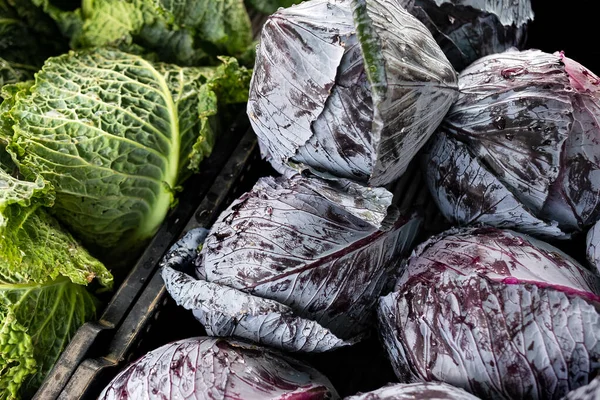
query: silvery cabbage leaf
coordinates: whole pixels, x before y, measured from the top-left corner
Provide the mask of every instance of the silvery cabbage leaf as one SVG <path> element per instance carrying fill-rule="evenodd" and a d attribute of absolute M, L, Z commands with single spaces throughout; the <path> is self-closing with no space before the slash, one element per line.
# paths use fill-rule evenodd
<path fill-rule="evenodd" d="M 36 77 L 34 83 L 11 91 L 1 109 L 10 108 L 0 120 L 0 136 L 4 135 L 21 173 L 28 177 L 39 174 L 53 186 L 57 198 L 51 212 L 86 244 L 100 254 L 110 253 L 115 259 L 130 253 L 154 235 L 173 203 L 175 191 L 185 178 L 198 169 L 200 162 L 210 154 L 215 140 L 218 103 L 244 101 L 250 73 L 231 58 L 223 58 L 221 66 L 188 68 L 162 63 L 151 63 L 141 57 L 114 50 L 100 49 L 92 51 L 73 52 L 48 60 Z"/>
<path fill-rule="evenodd" d="M 196 337 L 170 343 L 151 351 L 119 373 L 102 392 L 99 397 L 100 400 L 169 398 L 216 399 L 239 399 L 258 400 L 262 399 L 285 400 L 300 399 L 323 400 L 327 399 L 335 400 L 340 398 L 328 379 L 311 366 L 269 349 L 234 340 L 206 337 Z"/>
<path fill-rule="evenodd" d="M 308 169 L 317 175 L 346 178 L 376 186 L 389 183 L 404 173 L 409 162 L 432 134 L 457 96 L 456 73 L 426 28 L 393 0 L 312 0 L 277 12 L 270 17 L 263 27 L 251 84 L 247 112 L 252 126 L 258 137 L 262 155 L 281 173 Z"/>
<path fill-rule="evenodd" d="M 534 18 L 531 0 L 401 0 L 400 4 L 421 21 L 430 31 L 454 67 L 460 71 L 481 57 L 502 52 L 512 47 L 523 48 L 527 37 L 527 26 Z"/>
<path fill-rule="evenodd" d="M 241 56 L 248 51 L 252 43 L 251 25 L 243 0 L 194 1 L 190 0 L 105 0 L 81 1 L 80 7 L 74 10 L 63 10 L 50 0 L 31 0 L 37 3 L 50 15 L 55 19 L 65 35 L 71 38 L 71 47 L 76 49 L 113 46 L 125 51 L 144 54 L 151 53 L 157 55 L 160 60 L 184 66 L 201 65 L 214 60 L 216 55 Z"/>
<path fill-rule="evenodd" d="M 382 338 L 399 379 L 414 381 L 441 381 L 464 389 L 483 398 L 512 399 L 558 399 L 569 391 L 588 383 L 600 369 L 600 317 L 598 313 L 600 278 L 554 247 L 526 235 L 507 230 L 484 228 L 455 229 L 442 233 L 419 246 L 408 261 L 403 274 L 398 278 L 394 292 L 380 299 L 378 314 Z"/>
<path fill-rule="evenodd" d="M 95 300 L 84 286 L 96 279 L 106 287 L 112 286 L 112 276 L 101 263 L 94 259 L 58 223 L 43 207 L 51 204 L 54 199 L 49 188 L 40 177 L 33 181 L 20 180 L 7 172 L 12 166 L 0 163 L 0 398 L 7 399 L 31 396 L 50 370 L 74 333 L 81 325 L 95 316 Z"/>
<path fill-rule="evenodd" d="M 424 163 L 430 189 L 443 214 L 453 222 L 462 225 L 480 222 L 518 230 L 542 237 L 565 238 L 590 226 L 600 217 L 598 202 L 600 198 L 600 129 L 597 122 L 600 117 L 600 79 L 584 67 L 560 53 L 549 54 L 536 50 L 510 51 L 482 58 L 461 73 L 459 77 L 460 96 L 449 112 L 424 156 Z"/>
<path fill-rule="evenodd" d="M 186 273 L 165 267 L 162 274 L 168 291 L 178 304 L 192 310 L 210 335 L 238 337 L 291 351 L 320 352 L 351 344 L 360 339 L 373 325 L 375 303 L 388 280 L 396 271 L 399 258 L 408 251 L 420 228 L 421 218 L 415 215 L 400 215 L 391 204 L 391 194 L 382 188 L 366 188 L 350 182 L 330 182 L 308 177 L 295 176 L 289 180 L 282 178 L 261 178 L 251 191 L 238 198 L 220 216 L 212 228 L 196 260 L 196 280 Z"/>
<path fill-rule="evenodd" d="M 441 400 L 478 400 L 478 398 L 468 393 L 462 389 L 443 383 L 435 382 L 421 382 L 408 384 L 403 383 L 389 384 L 379 389 L 347 397 L 343 400 L 413 400 L 418 399 Z"/>

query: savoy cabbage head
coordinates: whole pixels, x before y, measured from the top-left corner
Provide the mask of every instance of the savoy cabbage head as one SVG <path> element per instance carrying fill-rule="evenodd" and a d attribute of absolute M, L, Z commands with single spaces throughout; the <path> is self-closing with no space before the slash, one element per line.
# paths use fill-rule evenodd
<path fill-rule="evenodd" d="M 112 286 L 112 277 L 102 264 L 90 256 L 58 223 L 43 207 L 52 203 L 53 197 L 48 187 L 40 177 L 32 182 L 20 180 L 7 172 L 11 166 L 0 164 L 0 372 L 0 392 L 3 398 L 18 398 L 20 393 L 27 397 L 33 393 L 50 370 L 71 337 L 80 326 L 95 315 L 95 300 L 83 287 L 97 278 L 103 286 Z"/>
<path fill-rule="evenodd" d="M 31 0 L 56 21 L 64 36 L 70 38 L 71 47 L 77 49 L 104 47 L 115 47 L 125 51 L 141 54 L 153 54 L 163 61 L 185 66 L 206 64 L 207 61 L 216 61 L 215 56 L 224 54 L 239 57 L 248 54 L 251 60 L 253 54 L 251 24 L 243 0 L 196 1 L 190 0 L 179 1 L 169 0 L 96 0 L 74 1 L 75 9 L 69 9 L 61 6 L 60 2 L 52 0 Z"/>
<path fill-rule="evenodd" d="M 0 120 L 0 131 L 21 173 L 30 178 L 40 175 L 54 187 L 56 199 L 51 212 L 93 250 L 100 251 L 110 250 L 114 257 L 132 250 L 154 235 L 173 203 L 175 191 L 185 178 L 198 168 L 200 162 L 211 152 L 215 136 L 216 113 L 219 102 L 244 101 L 250 72 L 238 67 L 236 59 L 223 59 L 221 66 L 187 68 L 168 64 L 152 63 L 141 57 L 114 50 L 101 49 L 93 51 L 73 52 L 48 60 L 33 82 L 4 89 L 3 116 Z"/>

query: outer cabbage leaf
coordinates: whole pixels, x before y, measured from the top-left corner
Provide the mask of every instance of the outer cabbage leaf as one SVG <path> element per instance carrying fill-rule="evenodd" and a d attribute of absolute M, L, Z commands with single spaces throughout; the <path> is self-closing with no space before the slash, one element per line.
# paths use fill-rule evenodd
<path fill-rule="evenodd" d="M 516 285 L 492 282 L 477 276 L 462 277 L 453 273 L 447 273 L 434 284 L 418 282 L 402 291 L 393 293 L 381 300 L 380 309 L 382 335 L 397 371 L 406 371 L 402 377 L 420 380 L 441 380 L 460 387 L 484 398 L 513 399 L 546 399 L 559 398 L 570 390 L 586 384 L 590 376 L 599 369 L 600 345 L 600 320 L 595 306 L 579 297 L 571 297 L 558 290 L 540 288 L 532 284 Z"/>
<path fill-rule="evenodd" d="M 248 340 L 259 344 L 294 352 L 323 352 L 353 344 L 354 340 L 343 340 L 317 322 L 295 315 L 292 309 L 276 301 L 260 298 L 235 289 L 202 280 L 197 280 L 186 274 L 166 266 L 161 272 L 166 288 L 177 304 L 193 312 L 194 316 L 201 322 L 210 336 L 235 337 Z"/>
<path fill-rule="evenodd" d="M 214 116 L 217 111 L 217 93 L 243 87 L 249 75 L 238 68 L 235 60 L 225 60 L 225 66 L 213 68 L 186 68 L 165 64 L 153 64 L 138 56 L 111 50 L 101 49 L 91 52 L 74 52 L 48 60 L 36 77 L 34 85 L 14 95 L 14 104 L 8 114 L 14 124 L 10 147 L 21 171 L 27 176 L 40 174 L 52 184 L 56 192 L 56 201 L 51 211 L 90 247 L 100 252 L 110 249 L 115 258 L 140 246 L 155 233 L 171 206 L 175 189 L 211 150 L 214 140 Z M 221 76 L 232 71 L 236 73 L 228 77 Z"/>
<path fill-rule="evenodd" d="M 480 0 L 401 0 L 401 5 L 420 20 L 430 31 L 456 69 L 460 71 L 476 60 L 485 56 L 502 52 L 512 47 L 521 48 L 525 45 L 527 24 L 534 19 L 530 0 L 504 0 L 500 1 Z"/>
<path fill-rule="evenodd" d="M 435 382 L 423 382 L 425 383 L 402 384 L 389 384 L 379 389 L 366 393 L 359 394 L 345 398 L 345 400 L 410 400 L 419 399 L 442 400 L 477 400 L 478 398 L 460 389 L 447 384 Z"/>
<path fill-rule="evenodd" d="M 547 222 L 538 218 L 512 194 L 510 190 L 475 157 L 466 145 L 451 138 L 441 128 L 431 140 L 423 155 L 423 161 L 426 178 L 437 206 L 448 219 L 461 225 L 467 225 L 480 223 L 497 227 L 516 229 L 536 236 L 554 238 L 564 238 L 569 236 L 560 230 L 557 222 Z"/>
<path fill-rule="evenodd" d="M 389 183 L 403 173 L 411 159 L 434 131 L 457 95 L 455 72 L 425 27 L 396 3 L 387 1 L 316 0 L 276 12 L 267 21 L 262 30 L 252 82 L 247 112 L 260 143 L 262 155 L 279 171 L 309 169 L 316 174 L 346 178 L 377 185 Z"/>
<path fill-rule="evenodd" d="M 462 157 L 438 157 L 430 152 L 425 158 L 430 171 L 435 170 L 440 162 L 445 162 L 447 178 L 441 179 L 434 176 L 429 180 L 430 188 L 447 218 L 464 225 L 474 216 L 496 226 L 509 226 L 531 233 L 554 237 L 560 237 L 556 224 L 565 235 L 585 229 L 595 222 L 599 215 L 600 183 L 600 162 L 597 158 L 600 132 L 598 121 L 600 114 L 600 79 L 582 66 L 558 53 L 552 55 L 535 50 L 519 52 L 513 50 L 482 58 L 462 72 L 459 78 L 460 97 L 450 110 L 440 130 L 447 135 L 446 141 L 459 141 L 465 146 L 464 150 L 481 171 L 476 173 L 469 171 L 470 178 L 485 184 L 478 190 L 464 184 L 467 176 L 452 176 L 463 173 L 464 168 L 452 163 L 467 161 Z M 492 207 L 471 211 L 473 202 Z M 449 183 L 460 180 L 464 183 L 455 188 L 447 188 Z M 459 146 L 449 143 L 440 143 L 433 146 Z M 494 206 L 499 201 L 505 202 L 501 207 Z"/>
<path fill-rule="evenodd" d="M 379 300 L 379 317 L 382 336 L 398 377 L 415 381 L 443 381 L 485 398 L 516 399 L 560 398 L 570 390 L 586 384 L 600 369 L 600 316 L 596 308 L 600 297 L 599 278 L 554 247 L 522 234 L 490 228 L 449 231 L 421 245 L 408 261 L 405 271 L 398 280 L 395 291 Z"/>
<path fill-rule="evenodd" d="M 102 264 L 90 256 L 41 206 L 51 204 L 53 198 L 40 177 L 34 182 L 21 181 L 8 174 L 0 167 L 0 349 L 0 398 L 15 398 L 21 393 L 30 397 L 54 364 L 71 337 L 82 324 L 93 317 L 95 312 L 94 298 L 82 287 L 97 278 L 101 284 L 110 287 L 112 283 L 112 277 Z"/>
<path fill-rule="evenodd" d="M 278 353 L 242 342 L 215 338 L 199 337 L 170 343 L 150 352 L 124 370 L 104 389 L 99 398 L 103 400 L 133 398 L 137 399 L 162 398 L 236 398 L 254 400 L 269 398 L 274 400 L 295 399 L 339 399 L 337 392 L 326 377 L 310 366 Z"/>

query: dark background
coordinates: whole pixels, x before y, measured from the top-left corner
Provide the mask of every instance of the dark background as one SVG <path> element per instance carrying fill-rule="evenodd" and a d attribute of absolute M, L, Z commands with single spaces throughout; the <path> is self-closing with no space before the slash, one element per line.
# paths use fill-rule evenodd
<path fill-rule="evenodd" d="M 551 53 L 563 50 L 566 56 L 577 61 L 599 76 L 600 72 L 600 43 L 598 39 L 600 35 L 600 5 L 597 0 L 574 0 L 560 1 L 532 0 L 532 4 L 535 15 L 534 20 L 531 24 L 528 33 L 527 47 L 539 49 Z"/>

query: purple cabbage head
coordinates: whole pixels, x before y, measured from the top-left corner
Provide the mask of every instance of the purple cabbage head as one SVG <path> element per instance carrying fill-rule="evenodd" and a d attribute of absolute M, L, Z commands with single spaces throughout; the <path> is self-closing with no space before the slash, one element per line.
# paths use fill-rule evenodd
<path fill-rule="evenodd" d="M 210 335 L 237 337 L 290 351 L 321 352 L 354 343 L 373 326 L 377 301 L 390 276 L 397 272 L 398 260 L 409 250 L 421 224 L 421 218 L 414 215 L 401 215 L 391 204 L 392 194 L 382 188 L 369 188 L 347 181 L 327 181 L 297 175 L 290 179 L 268 177 L 260 179 L 253 189 L 236 200 L 220 216 L 208 235 L 197 260 L 197 279 L 172 268 L 164 268 L 162 274 L 168 291 L 178 304 L 192 311 Z"/>
<path fill-rule="evenodd" d="M 432 134 L 457 96 L 456 73 L 426 27 L 401 7 L 397 0 L 312 0 L 275 12 L 263 26 L 250 88 L 247 112 L 252 126 L 258 137 L 262 154 L 280 173 L 309 169 L 316 174 L 346 178 L 376 186 L 387 184 L 403 174 L 409 162 Z"/>
<path fill-rule="evenodd" d="M 478 400 L 478 398 L 461 389 L 444 383 L 434 382 L 419 382 L 421 383 L 404 384 L 400 383 L 390 384 L 379 389 L 366 393 L 359 394 L 345 398 L 344 400 L 414 400 L 418 399 L 439 400 Z"/>
<path fill-rule="evenodd" d="M 99 400 L 179 399 L 236 399 L 259 400 L 263 399 L 284 400 L 308 400 L 339 399 L 337 392 L 326 377 L 310 366 L 273 351 L 238 341 L 206 337 L 199 337 L 178 341 L 165 345 L 148 353 L 119 373 L 100 395 Z"/>
<path fill-rule="evenodd" d="M 533 12 L 530 0 L 501 0 L 497 1 L 483 0 L 400 0 L 401 5 L 420 20 L 430 31 L 454 67 L 460 71 L 479 58 L 489 55 L 502 52 L 512 47 L 522 48 L 525 43 L 528 23 L 533 20 Z"/>
<path fill-rule="evenodd" d="M 483 398 L 506 399 L 558 399 L 569 391 L 587 384 L 600 371 L 600 316 L 598 312 L 600 285 L 598 276 L 587 270 L 561 251 L 529 236 L 512 231 L 486 227 L 450 230 L 429 240 L 418 247 L 410 258 L 392 293 L 381 298 L 378 313 L 382 338 L 397 375 L 403 381 L 441 381 L 464 389 Z"/>
<path fill-rule="evenodd" d="M 481 223 L 503 228 L 508 228 L 547 238 L 565 238 L 594 224 L 600 215 L 600 79 L 584 67 L 560 53 L 549 54 L 534 50 L 520 52 L 513 50 L 479 59 L 461 73 L 459 79 L 460 95 L 425 153 L 424 160 L 428 184 L 435 200 L 444 215 L 453 222 L 462 225 Z"/>

